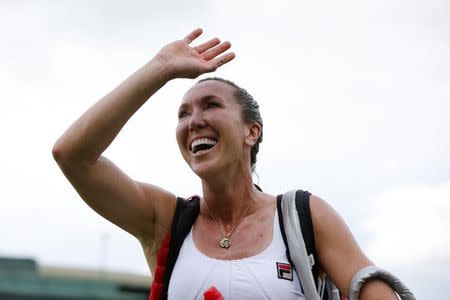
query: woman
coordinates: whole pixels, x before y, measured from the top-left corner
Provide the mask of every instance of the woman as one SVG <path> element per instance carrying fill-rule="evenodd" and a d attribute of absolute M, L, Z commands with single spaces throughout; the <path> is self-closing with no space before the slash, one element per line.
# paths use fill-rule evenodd
<path fill-rule="evenodd" d="M 168 298 L 173 299 L 201 298 L 206 289 L 214 286 L 228 299 L 258 299 L 262 297 L 280 299 L 303 299 L 299 280 L 281 280 L 276 276 L 268 275 L 275 262 L 288 263 L 284 246 L 281 242 L 276 213 L 276 198 L 259 190 L 253 185 L 251 175 L 262 134 L 262 124 L 256 102 L 241 100 L 239 93 L 245 98 L 245 91 L 225 80 L 211 79 L 196 84 L 186 93 L 180 106 L 176 136 L 181 153 L 193 171 L 202 181 L 203 196 L 200 203 L 200 210 L 190 231 L 183 244 L 168 287 Z M 175 195 L 156 186 L 132 180 L 102 154 L 132 115 L 159 89 L 174 78 L 195 78 L 201 74 L 213 71 L 234 59 L 235 54 L 228 51 L 231 45 L 216 38 L 195 47 L 189 45 L 203 32 L 199 28 L 184 38 L 162 48 L 156 56 L 88 110 L 62 135 L 53 148 L 53 155 L 65 175 L 86 203 L 100 214 L 136 237 L 142 245 L 151 271 L 155 274 L 157 252 L 170 230 L 178 201 Z M 320 198 L 311 195 L 310 201 L 316 246 L 320 265 L 344 295 L 348 294 L 351 277 L 360 269 L 373 263 L 363 254 L 341 218 Z M 382 281 L 370 280 L 362 289 L 359 299 L 398 299 L 392 289 Z"/>

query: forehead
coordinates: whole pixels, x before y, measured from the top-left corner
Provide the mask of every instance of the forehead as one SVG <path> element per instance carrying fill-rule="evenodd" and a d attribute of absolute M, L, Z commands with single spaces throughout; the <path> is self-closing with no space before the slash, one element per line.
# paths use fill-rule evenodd
<path fill-rule="evenodd" d="M 182 99 L 181 104 L 187 104 L 191 102 L 198 101 L 208 98 L 213 97 L 221 99 L 225 101 L 231 100 L 235 100 L 234 97 L 235 88 L 226 83 L 215 80 L 209 80 L 202 82 L 198 83 L 188 90 Z"/>

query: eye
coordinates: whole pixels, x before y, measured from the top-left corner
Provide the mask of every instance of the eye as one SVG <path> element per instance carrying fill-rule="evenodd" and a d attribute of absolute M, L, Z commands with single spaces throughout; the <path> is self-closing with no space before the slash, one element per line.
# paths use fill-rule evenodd
<path fill-rule="evenodd" d="M 207 103 L 207 108 L 217 108 L 221 106 L 217 103 L 217 102 L 211 101 Z"/>
<path fill-rule="evenodd" d="M 178 115 L 178 119 L 181 119 L 189 115 L 188 112 L 184 111 L 179 111 Z"/>

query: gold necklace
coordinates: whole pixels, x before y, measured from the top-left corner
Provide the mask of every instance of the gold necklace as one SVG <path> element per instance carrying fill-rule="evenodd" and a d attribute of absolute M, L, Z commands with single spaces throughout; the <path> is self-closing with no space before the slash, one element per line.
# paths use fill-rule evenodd
<path fill-rule="evenodd" d="M 210 209 L 209 208 L 204 198 L 203 197 L 203 201 L 207 210 L 209 214 L 212 218 L 215 224 L 218 226 L 224 237 L 219 241 L 219 245 L 221 248 L 228 249 L 231 245 L 230 237 L 242 220 L 244 216 L 250 207 L 252 202 L 254 202 L 250 199 L 249 204 L 237 222 L 228 233 L 227 232 L 226 234 L 221 225 L 220 225 Z"/>

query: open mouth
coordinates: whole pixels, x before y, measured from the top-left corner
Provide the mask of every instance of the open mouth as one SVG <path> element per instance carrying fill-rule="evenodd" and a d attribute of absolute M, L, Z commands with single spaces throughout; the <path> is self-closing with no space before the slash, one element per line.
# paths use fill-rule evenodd
<path fill-rule="evenodd" d="M 213 139 L 209 138 L 202 138 L 194 140 L 191 144 L 191 150 L 194 154 L 199 152 L 202 151 L 206 151 L 214 147 L 217 143 L 217 141 Z"/>

